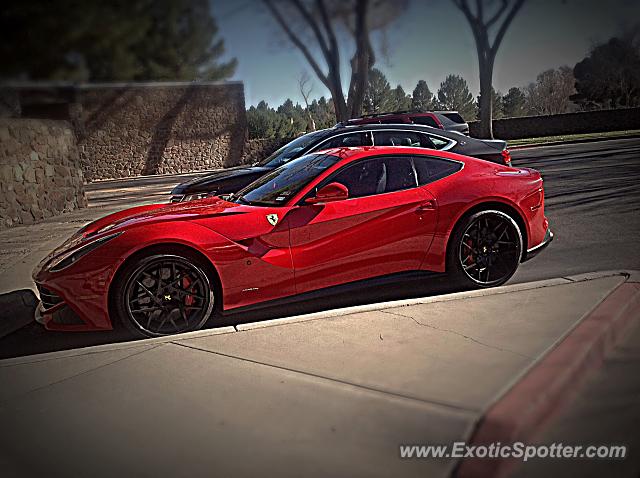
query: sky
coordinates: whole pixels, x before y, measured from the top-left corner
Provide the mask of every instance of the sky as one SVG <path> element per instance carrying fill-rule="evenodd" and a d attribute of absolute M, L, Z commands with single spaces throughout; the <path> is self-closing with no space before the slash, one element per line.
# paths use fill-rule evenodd
<path fill-rule="evenodd" d="M 496 59 L 493 80 L 495 89 L 504 93 L 512 86 L 527 86 L 542 71 L 564 65 L 573 66 L 587 55 L 592 47 L 633 26 L 640 18 L 640 0 L 527 0 L 504 37 Z M 479 84 L 475 44 L 470 28 L 463 15 L 450 0 L 409 0 L 408 6 L 386 30 L 387 55 L 380 54 L 380 34 L 374 36 L 374 48 L 378 49 L 376 66 L 386 75 L 393 88 L 399 84 L 410 94 L 419 79 L 424 79 L 434 94 L 447 74 L 457 74 L 465 78 L 474 96 L 478 94 Z M 210 0 L 213 15 L 218 24 L 220 36 L 225 40 L 226 52 L 224 58 L 238 58 L 238 67 L 232 79 L 244 82 L 247 108 L 263 100 L 276 107 L 288 98 L 303 103 L 297 81 L 305 70 L 311 78 L 312 92 L 310 97 L 330 96 L 327 90 L 315 76 L 302 55 L 286 38 L 260 0 Z M 348 80 L 350 71 L 346 62 L 353 52 L 350 42 L 345 42 L 342 77 Z"/>

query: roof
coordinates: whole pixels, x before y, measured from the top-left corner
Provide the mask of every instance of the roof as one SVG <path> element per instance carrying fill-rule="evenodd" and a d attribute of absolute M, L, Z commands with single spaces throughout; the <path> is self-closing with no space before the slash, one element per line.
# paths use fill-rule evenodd
<path fill-rule="evenodd" d="M 438 136 L 442 136 L 457 141 L 461 141 L 461 134 L 454 131 L 449 131 L 424 125 L 406 123 L 388 124 L 380 124 L 374 123 L 370 124 L 348 125 L 338 124 L 332 128 L 321 130 L 327 132 L 327 137 L 336 132 L 342 133 L 346 131 L 373 130 L 381 130 L 398 129 L 428 133 L 431 133 Z M 462 136 L 463 140 L 468 137 Z"/>
<path fill-rule="evenodd" d="M 362 147 L 345 147 L 333 148 L 325 150 L 315 151 L 311 154 L 319 154 L 319 153 L 336 156 L 342 160 L 347 159 L 357 159 L 364 156 L 371 156 L 379 154 L 404 154 L 425 155 L 441 157 L 447 159 L 452 159 L 459 160 L 467 157 L 452 152 L 420 147 L 398 146 L 366 146 Z"/>

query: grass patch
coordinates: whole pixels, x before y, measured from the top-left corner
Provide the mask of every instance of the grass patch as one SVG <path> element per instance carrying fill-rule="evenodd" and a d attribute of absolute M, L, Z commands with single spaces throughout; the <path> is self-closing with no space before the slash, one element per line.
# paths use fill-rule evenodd
<path fill-rule="evenodd" d="M 636 136 L 640 135 L 640 130 L 628 130 L 624 131 L 620 131 L 597 133 L 552 136 L 528 138 L 512 140 L 507 141 L 509 147 L 524 145 L 541 144 L 553 142 L 581 141 L 585 140 L 602 139 L 617 137 Z"/>

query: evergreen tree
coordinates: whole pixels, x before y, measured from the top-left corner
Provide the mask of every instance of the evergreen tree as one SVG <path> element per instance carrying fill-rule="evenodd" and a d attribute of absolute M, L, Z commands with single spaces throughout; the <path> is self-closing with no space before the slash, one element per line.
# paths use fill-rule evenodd
<path fill-rule="evenodd" d="M 363 105 L 363 112 L 370 114 L 386 112 L 390 110 L 393 104 L 390 85 L 384 74 L 376 68 L 372 68 L 369 74 L 367 87 L 365 91 Z"/>
<path fill-rule="evenodd" d="M 411 107 L 411 96 L 407 95 L 401 85 L 399 85 L 391 91 L 390 98 L 390 105 L 392 111 L 396 111 L 409 110 Z"/>
<path fill-rule="evenodd" d="M 463 78 L 457 75 L 448 75 L 441 84 L 437 94 L 438 98 L 438 107 L 445 110 L 457 110 L 463 118 L 467 120 L 476 117 L 476 113 L 477 107 L 472 95 L 469 91 L 467 83 Z"/>
<path fill-rule="evenodd" d="M 192 0 L 176 2 L 175 0 L 153 0 L 147 8 L 151 23 L 143 42 L 138 43 L 133 49 L 144 69 L 137 79 L 168 80 L 206 80 L 213 81 L 225 79 L 233 75 L 236 65 L 236 59 L 220 64 L 216 61 L 224 52 L 224 43 L 222 39 L 214 40 L 218 33 L 218 27 L 211 15 L 209 2 L 205 0 Z"/>
<path fill-rule="evenodd" d="M 503 98 L 503 111 L 505 117 L 513 117 L 524 116 L 526 113 L 526 98 L 524 92 L 519 88 L 513 86 Z"/>
<path fill-rule="evenodd" d="M 3 60 L 3 77 L 37 80 L 69 80 L 78 81 L 215 80 L 229 78 L 234 72 L 236 60 L 220 63 L 219 58 L 224 52 L 224 42 L 217 38 L 217 27 L 207 0 L 187 0 L 180 2 L 169 0 L 114 0 L 110 2 L 81 2 L 77 0 L 34 1 L 5 0 L 0 18 L 0 54 Z"/>
<path fill-rule="evenodd" d="M 258 107 L 251 106 L 247 112 L 247 125 L 250 138 L 272 138 L 276 137 L 276 133 L 277 123 L 276 125 L 277 115 L 276 113 L 266 102 L 262 101 L 256 106 Z"/>
<path fill-rule="evenodd" d="M 315 120 L 317 129 L 322 129 L 332 127 L 335 123 L 335 113 L 333 109 L 333 103 L 331 99 L 327 101 L 323 95 L 319 100 L 313 100 L 310 106 L 311 113 Z"/>
<path fill-rule="evenodd" d="M 435 109 L 434 103 L 435 99 L 433 94 L 430 90 L 425 80 L 420 80 L 417 84 L 413 91 L 412 99 L 411 104 L 412 109 L 415 109 L 421 111 L 427 111 Z"/>

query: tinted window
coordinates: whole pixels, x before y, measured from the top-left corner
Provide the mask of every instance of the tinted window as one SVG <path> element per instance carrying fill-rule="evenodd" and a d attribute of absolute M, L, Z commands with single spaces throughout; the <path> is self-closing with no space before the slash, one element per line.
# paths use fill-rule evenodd
<path fill-rule="evenodd" d="M 458 171 L 462 168 L 462 164 L 456 162 L 429 157 L 416 156 L 414 159 L 414 164 L 418 179 L 419 185 L 424 185 L 445 177 Z"/>
<path fill-rule="evenodd" d="M 325 132 L 314 132 L 302 136 L 288 143 L 279 149 L 262 161 L 258 163 L 261 166 L 278 167 L 297 157 L 309 146 L 324 136 Z"/>
<path fill-rule="evenodd" d="M 461 124 L 465 123 L 465 121 L 459 113 L 451 112 L 453 113 L 443 113 L 444 116 L 457 123 Z"/>
<path fill-rule="evenodd" d="M 436 115 L 440 121 L 443 125 L 443 126 L 448 127 L 455 126 L 457 123 L 452 120 L 446 116 L 442 114 L 436 114 Z"/>
<path fill-rule="evenodd" d="M 280 205 L 284 204 L 317 176 L 340 160 L 337 156 L 323 154 L 309 154 L 293 160 L 260 178 L 236 194 L 232 196 L 230 200 L 235 200 L 240 203 L 259 205 Z"/>
<path fill-rule="evenodd" d="M 418 116 L 410 118 L 414 124 L 418 124 L 425 125 L 437 128 L 439 128 L 440 125 L 436 122 L 434 118 L 430 116 Z"/>
<path fill-rule="evenodd" d="M 410 131 L 374 131 L 374 144 L 377 146 L 399 146 L 418 147 L 422 147 L 421 139 L 422 135 L 416 132 Z"/>
<path fill-rule="evenodd" d="M 416 174 L 413 168 L 411 159 L 408 157 L 384 157 L 383 162 L 386 167 L 387 177 L 385 192 L 391 192 L 416 187 Z"/>
<path fill-rule="evenodd" d="M 340 135 L 330 139 L 319 145 L 319 148 L 323 150 L 328 149 L 342 147 L 349 147 L 370 146 L 371 144 L 368 133 L 354 133 L 352 134 L 346 134 Z"/>
<path fill-rule="evenodd" d="M 349 198 L 354 198 L 397 191 L 412 188 L 417 186 L 415 174 L 410 157 L 381 157 L 357 162 L 342 169 L 334 176 L 328 179 L 325 183 L 336 182 L 344 185 L 349 189 Z"/>
<path fill-rule="evenodd" d="M 386 184 L 385 170 L 382 161 L 378 159 L 374 159 L 357 162 L 347 166 L 341 170 L 332 178 L 326 182 L 337 182 L 346 186 L 349 191 L 349 197 L 351 198 L 367 196 L 384 192 Z"/>

